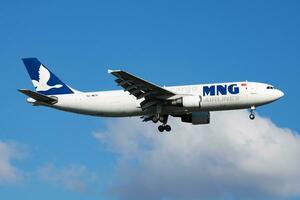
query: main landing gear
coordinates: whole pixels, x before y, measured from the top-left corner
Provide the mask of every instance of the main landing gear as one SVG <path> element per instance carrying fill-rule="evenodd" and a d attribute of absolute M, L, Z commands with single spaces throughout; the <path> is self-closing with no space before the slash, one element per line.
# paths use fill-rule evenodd
<path fill-rule="evenodd" d="M 249 119 L 250 118 L 252 120 L 256 119 L 255 118 L 255 114 L 254 113 L 256 108 L 254 107 L 256 106 L 251 106 L 250 111 Z"/>
<path fill-rule="evenodd" d="M 159 131 L 162 132 L 165 130 L 168 132 L 172 131 L 171 130 L 171 126 L 167 124 L 168 116 L 169 115 L 162 115 L 156 114 L 158 115 L 153 116 L 152 120 L 155 124 L 156 123 L 159 121 L 163 124 L 161 125 L 159 125 L 158 128 Z"/>
<path fill-rule="evenodd" d="M 166 126 L 164 123 L 163 125 L 159 125 L 158 128 L 159 131 L 162 132 L 165 130 L 168 132 L 172 131 L 171 130 L 171 126 L 166 124 Z"/>

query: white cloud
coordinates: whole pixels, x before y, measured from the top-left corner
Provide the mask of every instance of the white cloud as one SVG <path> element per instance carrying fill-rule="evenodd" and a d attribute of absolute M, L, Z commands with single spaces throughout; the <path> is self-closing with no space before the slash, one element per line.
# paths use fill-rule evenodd
<path fill-rule="evenodd" d="M 23 153 L 21 153 L 19 145 L 15 143 L 11 142 L 5 142 L 0 140 L 0 184 L 10 184 L 18 182 L 23 179 L 22 173 L 12 164 L 13 160 L 17 160 L 22 158 L 23 157 Z"/>
<path fill-rule="evenodd" d="M 38 169 L 38 174 L 41 179 L 45 181 L 56 185 L 65 187 L 67 189 L 79 192 L 83 192 L 87 191 L 89 184 L 93 183 L 97 178 L 96 174 L 92 172 L 89 171 L 85 166 L 81 165 L 73 165 L 73 164 L 65 166 L 61 168 L 56 167 L 52 164 L 48 164 Z"/>
<path fill-rule="evenodd" d="M 111 121 L 104 132 L 94 133 L 94 137 L 104 144 L 112 151 L 119 154 L 117 177 L 111 190 L 115 194 L 125 199 L 201 199 L 205 198 L 222 199 L 229 197 L 247 199 L 273 197 L 271 198 L 300 197 L 300 138 L 298 134 L 288 129 L 278 127 L 268 119 L 259 116 L 253 121 L 249 120 L 247 111 L 213 112 L 210 125 L 193 126 L 189 124 L 185 124 L 175 120 L 169 121 L 173 128 L 171 133 L 158 133 L 153 123 L 142 124 L 139 119 L 126 119 Z"/>

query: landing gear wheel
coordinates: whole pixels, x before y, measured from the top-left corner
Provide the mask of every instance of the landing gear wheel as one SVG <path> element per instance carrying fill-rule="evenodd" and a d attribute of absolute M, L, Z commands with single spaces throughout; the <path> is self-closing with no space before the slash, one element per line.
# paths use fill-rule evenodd
<path fill-rule="evenodd" d="M 253 120 L 255 119 L 255 116 L 252 112 L 249 116 L 250 119 Z"/>
<path fill-rule="evenodd" d="M 167 132 L 170 132 L 171 130 L 171 126 L 167 125 L 164 126 L 166 127 L 164 127 Z"/>
<path fill-rule="evenodd" d="M 163 132 L 165 128 L 163 125 L 159 125 L 161 126 L 158 126 L 158 130 L 161 132 Z"/>
<path fill-rule="evenodd" d="M 159 122 L 157 121 L 159 120 L 157 116 L 153 116 L 152 121 L 155 123 Z"/>
<path fill-rule="evenodd" d="M 166 123 L 166 119 L 168 118 L 164 117 L 166 116 L 160 115 L 158 119 L 159 119 L 160 122 L 165 123 Z"/>
<path fill-rule="evenodd" d="M 256 107 L 255 106 L 251 106 L 250 111 L 249 119 L 250 118 L 252 120 L 256 119 L 255 118 L 255 114 L 254 113 L 256 109 Z"/>

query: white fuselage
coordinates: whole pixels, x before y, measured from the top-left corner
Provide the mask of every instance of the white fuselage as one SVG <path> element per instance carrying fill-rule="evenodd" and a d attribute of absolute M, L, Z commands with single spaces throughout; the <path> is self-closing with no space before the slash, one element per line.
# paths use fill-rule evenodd
<path fill-rule="evenodd" d="M 182 107 L 167 105 L 162 107 L 162 114 L 177 114 L 189 112 L 206 111 L 211 111 L 228 110 L 250 108 L 252 105 L 256 107 L 262 105 L 272 102 L 282 97 L 283 93 L 279 90 L 272 87 L 268 84 L 252 82 L 233 82 L 229 83 L 222 83 L 197 85 L 175 86 L 165 88 L 177 94 L 199 96 L 201 100 L 200 106 L 196 107 Z M 138 116 L 150 114 L 155 114 L 155 110 L 146 112 L 141 109 L 140 103 L 145 99 L 138 99 L 123 90 L 116 90 L 114 91 L 88 92 L 81 92 L 72 94 L 56 95 L 58 102 L 50 107 L 66 111 L 83 114 L 98 116 L 119 117 Z"/>

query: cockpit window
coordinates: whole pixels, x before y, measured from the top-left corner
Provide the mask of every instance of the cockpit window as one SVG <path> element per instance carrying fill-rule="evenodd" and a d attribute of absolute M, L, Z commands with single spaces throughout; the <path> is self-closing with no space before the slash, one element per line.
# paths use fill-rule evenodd
<path fill-rule="evenodd" d="M 267 89 L 275 89 L 275 87 L 271 86 L 267 86 Z"/>

